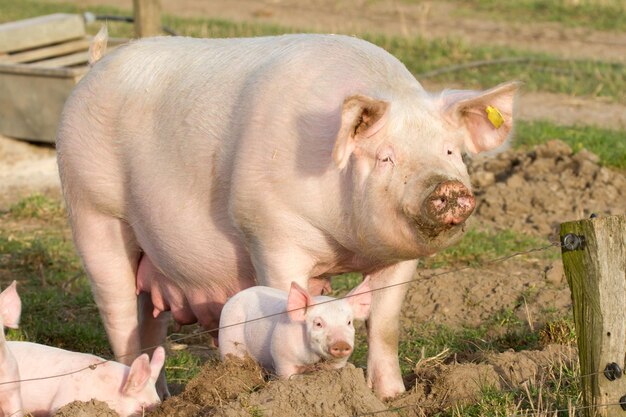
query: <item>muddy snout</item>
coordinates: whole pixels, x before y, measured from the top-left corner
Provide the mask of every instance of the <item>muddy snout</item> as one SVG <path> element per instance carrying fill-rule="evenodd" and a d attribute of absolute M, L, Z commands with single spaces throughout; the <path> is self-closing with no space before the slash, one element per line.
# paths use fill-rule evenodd
<path fill-rule="evenodd" d="M 456 180 L 448 180 L 438 184 L 424 202 L 425 213 L 428 218 L 435 223 L 450 226 L 454 226 L 463 223 L 471 214 L 475 207 L 475 198 L 469 189 L 462 183 Z"/>
<path fill-rule="evenodd" d="M 329 347 L 329 351 L 332 357 L 339 359 L 347 357 L 352 353 L 352 346 L 348 343 L 344 341 L 339 341 L 334 343 Z"/>

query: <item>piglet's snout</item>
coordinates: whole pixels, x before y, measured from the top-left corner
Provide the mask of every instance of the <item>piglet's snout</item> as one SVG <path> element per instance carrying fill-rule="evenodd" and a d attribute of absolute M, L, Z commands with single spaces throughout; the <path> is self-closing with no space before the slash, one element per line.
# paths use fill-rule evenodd
<path fill-rule="evenodd" d="M 460 181 L 451 180 L 439 183 L 425 201 L 425 208 L 427 214 L 435 223 L 452 226 L 463 223 L 470 215 L 473 211 L 475 206 L 475 198 L 469 189 Z"/>
<path fill-rule="evenodd" d="M 352 352 L 352 346 L 344 341 L 340 341 L 333 343 L 330 347 L 330 353 L 333 357 L 337 358 L 341 358 L 348 357 Z"/>

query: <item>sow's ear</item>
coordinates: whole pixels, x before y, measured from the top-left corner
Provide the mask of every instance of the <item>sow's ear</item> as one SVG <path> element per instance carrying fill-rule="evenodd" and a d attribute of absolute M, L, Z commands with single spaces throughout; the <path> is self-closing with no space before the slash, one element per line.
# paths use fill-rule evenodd
<path fill-rule="evenodd" d="M 517 82 L 510 82 L 498 86 L 486 91 L 455 91 L 443 92 L 441 96 L 443 110 L 448 118 L 464 125 L 469 133 L 469 136 L 465 143 L 466 148 L 469 152 L 478 153 L 494 149 L 502 145 L 507 139 L 513 128 L 513 112 L 516 93 L 521 83 Z"/>
<path fill-rule="evenodd" d="M 358 140 L 370 137 L 379 131 L 384 125 L 386 121 L 387 110 L 389 106 L 388 102 L 371 98 L 361 95 L 354 95 L 345 99 L 342 109 L 341 124 L 337 137 L 333 151 L 333 159 L 338 168 L 342 169 L 346 166 Z"/>

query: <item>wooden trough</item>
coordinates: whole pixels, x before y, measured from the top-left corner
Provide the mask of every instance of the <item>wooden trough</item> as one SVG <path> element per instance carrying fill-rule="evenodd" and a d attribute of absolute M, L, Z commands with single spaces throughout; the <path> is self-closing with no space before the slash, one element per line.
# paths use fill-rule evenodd
<path fill-rule="evenodd" d="M 59 13 L 4 24 L 0 24 L 0 133 L 6 136 L 34 141 L 54 143 L 57 126 L 64 103 L 74 86 L 88 70 L 88 49 L 91 37 L 86 35 L 84 19 L 81 15 Z M 108 51 L 127 40 L 121 39 L 109 39 Z"/>

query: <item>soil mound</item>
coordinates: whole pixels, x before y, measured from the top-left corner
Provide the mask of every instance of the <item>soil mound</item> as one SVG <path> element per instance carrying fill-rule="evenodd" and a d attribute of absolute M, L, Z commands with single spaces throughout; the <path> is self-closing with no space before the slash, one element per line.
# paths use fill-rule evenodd
<path fill-rule="evenodd" d="M 169 416 L 184 417 L 193 416 L 232 417 L 259 415 L 270 417 L 310 416 L 315 417 L 342 417 L 368 415 L 374 412 L 377 416 L 388 417 L 397 415 L 394 409 L 403 409 L 403 415 L 416 416 L 432 415 L 451 406 L 477 400 L 486 386 L 499 390 L 509 390 L 523 384 L 538 385 L 551 373 L 557 372 L 563 366 L 572 367 L 576 360 L 576 349 L 568 346 L 551 345 L 540 351 L 528 351 L 478 354 L 462 363 L 436 363 L 427 365 L 417 364 L 414 374 L 408 377 L 408 384 L 413 387 L 404 395 L 390 402 L 384 403 L 376 398 L 366 382 L 363 370 L 350 364 L 339 370 L 323 370 L 294 377 L 289 380 L 272 380 L 264 383 L 260 369 L 253 361 L 229 360 L 224 363 L 207 362 L 201 373 L 191 381 L 180 396 L 170 398 L 147 416 Z"/>
<path fill-rule="evenodd" d="M 110 409 L 106 403 L 96 400 L 92 400 L 87 402 L 75 401 L 60 408 L 54 415 L 54 417 L 119 417 L 118 413 Z"/>
<path fill-rule="evenodd" d="M 556 235 L 560 223 L 589 217 L 593 213 L 600 215 L 614 215 L 623 214 L 626 207 L 626 175 L 602 166 L 598 163 L 599 159 L 596 155 L 584 149 L 575 154 L 567 144 L 559 140 L 552 140 L 529 151 L 509 150 L 492 157 L 481 157 L 470 162 L 469 169 L 475 189 L 477 203 L 474 217 L 479 224 L 498 229 L 508 229 L 545 236 Z"/>

